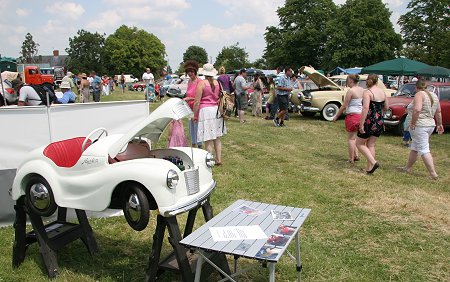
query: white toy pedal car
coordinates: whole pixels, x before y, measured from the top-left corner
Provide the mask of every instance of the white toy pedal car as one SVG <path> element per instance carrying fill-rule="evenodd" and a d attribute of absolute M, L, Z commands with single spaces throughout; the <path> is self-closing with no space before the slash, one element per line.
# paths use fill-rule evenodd
<path fill-rule="evenodd" d="M 165 149 L 151 149 L 151 144 L 157 142 L 167 125 L 174 119 L 178 119 L 194 115 L 185 101 L 173 97 L 160 106 L 145 119 L 126 133 L 109 135 L 106 129 L 100 128 L 93 131 L 86 137 L 81 137 L 55 142 L 32 151 L 17 170 L 11 193 L 14 201 L 25 195 L 27 207 L 40 216 L 49 216 L 56 211 L 57 206 L 84 210 L 101 211 L 107 208 L 123 209 L 127 221 L 132 228 L 139 231 L 144 229 L 149 221 L 149 211 L 158 209 L 160 214 L 167 217 L 179 214 L 201 205 L 214 189 L 216 184 L 212 176 L 213 156 L 205 150 L 187 147 L 181 147 Z"/>

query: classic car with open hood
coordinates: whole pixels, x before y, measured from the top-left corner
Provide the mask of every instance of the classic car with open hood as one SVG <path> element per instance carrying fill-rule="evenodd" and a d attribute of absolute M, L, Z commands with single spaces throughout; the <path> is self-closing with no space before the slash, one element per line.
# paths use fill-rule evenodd
<path fill-rule="evenodd" d="M 300 111 L 303 116 L 313 116 L 318 112 L 320 113 L 321 117 L 328 121 L 332 122 L 344 100 L 345 95 L 348 89 L 342 82 L 346 80 L 347 75 L 341 75 L 328 78 L 313 68 L 304 66 L 299 70 L 305 74 L 317 85 L 317 89 L 307 89 L 291 94 L 297 98 L 295 99 L 291 98 L 291 102 L 295 103 L 295 106 L 300 107 Z M 386 88 L 383 83 L 379 80 L 377 86 L 384 90 L 387 96 L 390 96 L 394 91 Z M 360 86 L 365 87 L 365 82 L 367 78 L 367 75 L 360 75 Z M 301 105 L 297 105 L 300 101 Z"/>

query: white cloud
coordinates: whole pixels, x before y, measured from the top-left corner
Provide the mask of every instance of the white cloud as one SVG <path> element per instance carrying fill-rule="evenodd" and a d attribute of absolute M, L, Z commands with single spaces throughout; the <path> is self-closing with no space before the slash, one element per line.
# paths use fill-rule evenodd
<path fill-rule="evenodd" d="M 56 36 L 62 36 L 63 32 L 65 34 L 67 30 L 66 27 L 62 21 L 58 20 L 48 20 L 47 23 L 42 29 L 44 34 L 50 34 Z"/>
<path fill-rule="evenodd" d="M 255 24 L 246 23 L 239 25 L 234 25 L 230 27 L 226 28 L 221 28 L 207 24 L 201 27 L 199 31 L 194 33 L 197 37 L 199 39 L 205 42 L 225 42 L 231 40 L 235 41 L 240 39 L 252 37 L 251 35 L 261 31 L 257 30 L 260 28 Z"/>
<path fill-rule="evenodd" d="M 51 14 L 59 15 L 62 17 L 66 17 L 75 20 L 82 16 L 83 15 L 85 11 L 82 5 L 71 2 L 56 2 L 52 4 L 54 5 L 48 6 L 46 7 L 46 11 Z"/>
<path fill-rule="evenodd" d="M 120 15 L 115 10 L 111 10 L 102 13 L 94 20 L 88 23 L 87 26 L 88 28 L 93 29 L 97 31 L 103 30 L 106 28 L 114 27 L 118 27 L 122 19 Z"/>
<path fill-rule="evenodd" d="M 16 10 L 16 15 L 20 17 L 24 17 L 29 15 L 30 11 L 31 10 L 26 9 L 18 8 Z"/>
<path fill-rule="evenodd" d="M 26 28 L 25 26 L 17 26 L 13 28 L 14 32 L 17 34 L 25 34 Z"/>
<path fill-rule="evenodd" d="M 14 47 L 22 46 L 21 45 L 24 39 L 24 37 L 22 38 L 18 35 L 11 35 L 7 37 L 7 40 L 10 45 Z"/>
<path fill-rule="evenodd" d="M 393 26 L 396 32 L 399 33 L 400 33 L 400 27 L 397 22 L 398 22 L 400 16 L 401 16 L 399 12 L 393 12 L 391 15 L 390 19 L 393 24 Z"/>
<path fill-rule="evenodd" d="M 383 3 L 388 4 L 388 6 L 389 6 L 391 10 L 395 10 L 396 9 L 392 9 L 395 8 L 399 7 L 403 5 L 407 6 L 406 5 L 404 0 L 383 0 Z"/>
<path fill-rule="evenodd" d="M 108 4 L 109 6 L 132 7 L 130 6 L 137 7 L 149 6 L 155 9 L 162 9 L 160 8 L 167 9 L 167 8 L 174 9 L 185 9 L 190 7 L 190 4 L 185 0 L 162 0 L 164 1 L 158 0 L 125 0 L 127 1 L 121 0 L 104 0 L 103 2 Z"/>
<path fill-rule="evenodd" d="M 225 9 L 223 13 L 225 17 L 230 17 L 236 19 L 245 19 L 248 21 L 253 21 L 262 25 L 266 26 L 273 25 L 277 25 L 279 21 L 278 16 L 276 12 L 277 8 L 284 5 L 285 1 L 283 0 L 267 0 L 263 1 L 257 0 L 248 0 L 244 1 L 240 0 L 233 0 L 223 1 L 217 0 L 215 1 Z"/>

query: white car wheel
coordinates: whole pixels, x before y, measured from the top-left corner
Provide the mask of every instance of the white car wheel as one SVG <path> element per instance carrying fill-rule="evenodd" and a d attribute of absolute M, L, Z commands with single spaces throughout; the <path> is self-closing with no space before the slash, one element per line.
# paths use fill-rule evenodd
<path fill-rule="evenodd" d="M 339 106 L 337 104 L 333 103 L 328 103 L 330 104 L 325 105 L 323 109 L 322 110 L 321 115 L 325 120 L 329 121 L 333 121 L 334 118 L 337 114 L 339 110 Z"/>
<path fill-rule="evenodd" d="M 123 204 L 123 209 L 124 215 L 128 223 L 133 229 L 137 231 L 141 231 L 147 227 L 149 220 L 149 202 L 146 195 L 138 185 L 134 185 L 127 188 L 126 192 L 124 193 Z"/>
<path fill-rule="evenodd" d="M 57 207 L 52 190 L 49 184 L 43 177 L 39 176 L 34 176 L 29 179 L 26 188 L 26 204 L 29 209 L 33 212 L 38 215 L 47 217 L 52 215 L 56 211 Z"/>

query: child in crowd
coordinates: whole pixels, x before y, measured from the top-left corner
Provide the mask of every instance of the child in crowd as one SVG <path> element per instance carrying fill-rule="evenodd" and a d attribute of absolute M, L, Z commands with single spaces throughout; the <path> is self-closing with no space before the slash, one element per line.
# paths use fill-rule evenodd
<path fill-rule="evenodd" d="M 183 124 L 181 120 L 172 120 L 169 126 L 169 127 L 168 148 L 175 147 L 187 147 L 187 139 L 184 132 L 184 128 Z"/>

